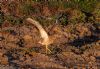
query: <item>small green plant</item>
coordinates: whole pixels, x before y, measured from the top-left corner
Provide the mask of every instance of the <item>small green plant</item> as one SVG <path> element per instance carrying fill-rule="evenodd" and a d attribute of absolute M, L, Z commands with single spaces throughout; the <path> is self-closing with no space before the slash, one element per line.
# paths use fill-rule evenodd
<path fill-rule="evenodd" d="M 93 14 L 96 20 L 94 21 L 100 23 L 100 10 L 99 6 L 100 8 L 100 4 L 99 2 L 96 6 L 94 12 L 93 10 Z"/>
<path fill-rule="evenodd" d="M 33 14 L 42 13 L 40 11 L 40 7 L 36 6 L 38 5 L 34 6 L 33 7 L 34 2 L 32 1 L 28 2 L 24 2 L 23 4 L 21 4 L 19 8 L 20 8 L 20 12 L 24 15 L 28 16 Z"/>
<path fill-rule="evenodd" d="M 0 11 L 0 27 L 2 25 L 5 20 L 4 17 L 4 13 Z"/>
<path fill-rule="evenodd" d="M 21 24 L 23 23 L 23 19 L 19 18 L 9 15 L 10 16 L 6 16 L 6 20 L 8 20 L 12 25 L 16 25 Z"/>
<path fill-rule="evenodd" d="M 97 0 L 93 0 L 87 1 L 89 0 L 85 1 L 87 0 L 80 0 L 78 6 L 79 4 L 79 9 L 81 9 L 83 11 L 88 12 L 88 13 L 93 11 L 95 8 L 95 6 L 97 2 Z"/>
<path fill-rule="evenodd" d="M 56 18 L 58 22 L 59 23 L 64 26 L 65 25 L 69 24 L 68 23 L 68 18 L 66 13 L 64 12 L 60 12 L 62 13 L 58 14 L 57 18 Z"/>
<path fill-rule="evenodd" d="M 86 18 L 85 14 L 80 11 L 80 10 L 75 9 L 71 11 L 73 12 L 69 14 L 71 14 L 68 20 L 70 23 L 74 23 L 83 22 L 85 21 L 85 16 Z"/>

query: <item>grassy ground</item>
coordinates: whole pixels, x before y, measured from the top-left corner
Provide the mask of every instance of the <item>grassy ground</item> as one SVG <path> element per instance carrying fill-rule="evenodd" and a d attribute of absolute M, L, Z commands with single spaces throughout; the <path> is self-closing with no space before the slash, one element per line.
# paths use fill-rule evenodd
<path fill-rule="evenodd" d="M 49 69 L 53 68 L 60 69 L 81 68 L 94 69 L 99 69 L 100 67 L 100 7 L 99 9 L 100 4 L 99 0 L 71 0 L 65 1 L 67 0 L 59 1 L 51 1 L 31 0 L 24 0 L 26 1 L 20 0 L 21 1 L 17 0 L 9 1 L 11 0 L 7 1 L 0 1 L 0 69 L 26 69 L 30 68 L 31 69 L 39 69 L 37 68 L 44 69 Z M 40 23 L 50 36 L 56 38 L 54 43 L 49 46 L 49 49 L 53 52 L 51 53 L 45 54 L 45 47 L 40 44 L 38 44 L 38 41 L 42 39 L 41 38 L 39 32 L 36 27 L 31 25 L 27 23 L 25 19 L 29 17 L 30 17 L 40 22 Z"/>

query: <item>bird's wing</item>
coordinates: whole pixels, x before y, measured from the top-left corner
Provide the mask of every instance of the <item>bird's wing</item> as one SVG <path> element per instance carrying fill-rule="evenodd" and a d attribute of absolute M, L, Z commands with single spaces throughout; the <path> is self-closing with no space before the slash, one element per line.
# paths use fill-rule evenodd
<path fill-rule="evenodd" d="M 31 18 L 27 18 L 26 20 L 30 23 L 36 26 L 38 29 L 42 38 L 45 40 L 48 39 L 48 34 L 47 33 L 42 26 L 38 21 L 34 20 Z"/>

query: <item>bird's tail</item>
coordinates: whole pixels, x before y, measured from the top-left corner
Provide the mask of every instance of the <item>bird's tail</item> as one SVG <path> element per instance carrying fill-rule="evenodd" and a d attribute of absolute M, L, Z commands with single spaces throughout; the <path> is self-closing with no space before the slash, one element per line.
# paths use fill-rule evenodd
<path fill-rule="evenodd" d="M 38 21 L 34 20 L 31 18 L 27 18 L 26 20 L 30 23 L 36 26 L 38 29 L 42 38 L 44 39 L 48 39 L 48 35 L 44 28 L 42 26 Z"/>

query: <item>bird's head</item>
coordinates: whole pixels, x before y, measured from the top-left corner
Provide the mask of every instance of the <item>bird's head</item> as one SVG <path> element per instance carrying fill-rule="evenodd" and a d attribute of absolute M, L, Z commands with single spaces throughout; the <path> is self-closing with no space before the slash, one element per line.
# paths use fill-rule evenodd
<path fill-rule="evenodd" d="M 42 40 L 41 39 L 38 43 L 42 45 L 45 45 L 45 42 Z"/>
<path fill-rule="evenodd" d="M 40 40 L 38 43 L 42 45 L 48 45 L 50 41 L 47 39 L 45 40 Z"/>
<path fill-rule="evenodd" d="M 38 43 L 43 45 L 43 43 L 44 42 L 40 41 Z"/>

